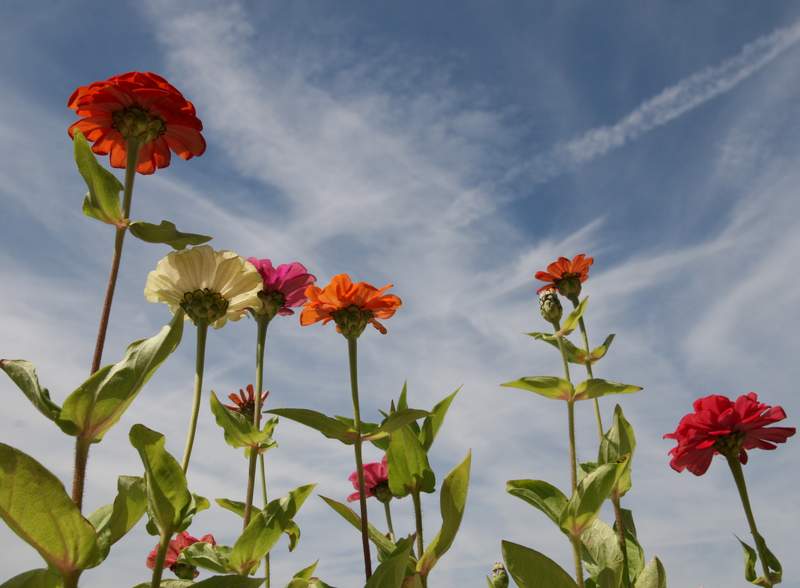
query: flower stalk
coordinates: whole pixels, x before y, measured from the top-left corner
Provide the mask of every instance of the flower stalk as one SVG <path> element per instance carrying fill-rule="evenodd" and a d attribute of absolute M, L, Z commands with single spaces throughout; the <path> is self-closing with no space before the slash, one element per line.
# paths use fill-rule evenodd
<path fill-rule="evenodd" d="M 196 366 L 194 382 L 194 387 L 193 404 L 182 462 L 182 468 L 185 475 L 187 473 L 193 447 L 201 402 L 206 342 L 208 327 L 208 323 L 203 321 L 196 322 L 197 335 L 196 356 Z"/>
<path fill-rule="evenodd" d="M 169 545 L 171 534 L 167 533 L 162 533 L 159 545 L 151 581 L 151 588 L 159 588 L 161 584 L 161 579 L 163 572 L 166 555 Z"/>
<path fill-rule="evenodd" d="M 261 483 L 263 505 L 265 509 L 268 504 L 268 498 L 266 474 L 264 455 L 259 455 L 259 460 Z M 265 556 L 265 584 L 266 588 L 270 588 L 270 553 L 268 552 Z"/>
<path fill-rule="evenodd" d="M 266 335 L 269 319 L 259 314 L 256 319 L 257 323 L 256 368 L 256 390 L 254 397 L 253 426 L 260 430 L 261 418 L 261 399 L 263 387 L 263 377 Z M 252 449 L 249 456 L 248 481 L 243 519 L 243 528 L 246 528 L 250 521 L 255 487 L 256 469 L 260 452 Z"/>
<path fill-rule="evenodd" d="M 395 541 L 395 535 L 393 527 L 392 517 L 391 514 L 390 501 L 383 502 L 387 524 L 388 530 L 390 536 L 390 540 Z"/>
<path fill-rule="evenodd" d="M 416 490 L 412 492 L 415 517 L 416 533 L 416 543 L 418 558 L 421 558 L 424 552 L 423 529 L 422 509 L 421 504 L 420 492 Z"/>

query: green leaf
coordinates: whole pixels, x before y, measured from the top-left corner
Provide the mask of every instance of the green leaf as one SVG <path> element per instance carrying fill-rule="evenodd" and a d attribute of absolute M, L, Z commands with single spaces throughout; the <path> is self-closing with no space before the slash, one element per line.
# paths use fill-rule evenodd
<path fill-rule="evenodd" d="M 237 501 L 229 499 L 222 498 L 218 498 L 214 500 L 219 506 L 236 514 L 241 517 L 244 517 L 245 503 L 241 501 Z M 254 504 L 252 507 L 252 512 L 261 511 Z"/>
<path fill-rule="evenodd" d="M 179 556 L 179 561 L 185 563 L 214 572 L 221 573 L 226 573 L 231 571 L 228 566 L 228 559 L 231 548 L 224 546 L 214 546 L 205 542 L 198 542 L 191 545 L 182 551 Z"/>
<path fill-rule="evenodd" d="M 251 578 L 238 575 L 223 575 L 219 576 L 214 576 L 196 583 L 188 584 L 194 588 L 258 588 L 264 584 L 265 578 Z M 162 581 L 161 588 L 166 588 Z"/>
<path fill-rule="evenodd" d="M 567 317 L 561 324 L 561 327 L 558 334 L 562 336 L 568 335 L 579 325 L 579 320 L 583 315 L 588 301 L 588 297 L 585 297 L 578 305 Z"/>
<path fill-rule="evenodd" d="M 450 472 L 443 481 L 440 496 L 440 509 L 442 517 L 442 526 L 439 532 L 433 540 L 426 548 L 417 565 L 417 571 L 423 576 L 427 576 L 436 563 L 449 549 L 452 545 L 462 520 L 467 498 L 471 463 L 471 453 L 468 453 L 464 461 Z"/>
<path fill-rule="evenodd" d="M 666 575 L 665 569 L 659 559 L 656 557 L 648 563 L 637 578 L 634 587 L 637 588 L 667 588 Z"/>
<path fill-rule="evenodd" d="M 364 440 L 371 441 L 387 437 L 396 430 L 431 414 L 427 411 L 415 409 L 403 409 L 390 414 L 377 428 L 364 436 Z"/>
<path fill-rule="evenodd" d="M 592 363 L 595 363 L 604 357 L 607 353 L 615 337 L 615 334 L 609 334 L 603 342 L 603 343 L 594 349 L 590 353 L 590 358 Z"/>
<path fill-rule="evenodd" d="M 744 574 L 747 581 L 753 583 L 756 579 L 757 575 L 756 571 L 757 555 L 755 549 L 750 546 L 738 537 L 737 538 L 743 548 L 745 561 L 745 570 Z"/>
<path fill-rule="evenodd" d="M 312 428 L 316 430 L 328 438 L 336 439 L 347 445 L 353 445 L 358 437 L 356 431 L 352 428 L 338 420 L 312 410 L 291 408 L 285 408 L 281 409 L 274 409 L 266 412 L 295 421 Z"/>
<path fill-rule="evenodd" d="M 114 175 L 99 164 L 87 141 L 81 132 L 76 132 L 73 139 L 75 160 L 79 172 L 86 183 L 89 191 L 86 196 L 83 203 L 83 211 L 85 215 L 109 224 L 118 225 L 125 219 L 121 208 L 119 194 L 123 190 L 123 186 Z"/>
<path fill-rule="evenodd" d="M 4 582 L 0 588 L 63 588 L 63 582 L 61 576 L 53 570 L 43 569 L 38 569 L 22 573 Z"/>
<path fill-rule="evenodd" d="M 318 560 L 313 563 L 305 568 L 296 573 L 293 577 L 294 578 L 302 579 L 306 580 L 310 580 L 318 564 L 319 560 Z"/>
<path fill-rule="evenodd" d="M 367 582 L 364 588 L 402 588 L 409 562 L 409 558 L 412 546 L 410 542 L 405 548 L 399 549 L 390 557 L 381 563 Z"/>
<path fill-rule="evenodd" d="M 288 538 L 289 542 L 288 551 L 293 552 L 298 543 L 301 535 L 300 527 L 293 521 L 289 521 L 289 522 L 284 531 Z"/>
<path fill-rule="evenodd" d="M 616 404 L 612 425 L 604 435 L 599 448 L 598 463 L 616 463 L 624 457 L 629 455 L 628 466 L 621 476 L 614 490 L 619 497 L 625 495 L 632 485 L 630 464 L 636 445 L 636 441 L 633 428 L 625 418 L 620 406 Z"/>
<path fill-rule="evenodd" d="M 561 337 L 563 348 L 569 362 L 571 363 L 585 365 L 586 354 L 584 350 L 574 345 L 570 340 L 565 337 Z M 546 342 L 556 349 L 560 351 L 559 342 L 559 337 L 551 333 L 541 332 L 531 332 L 526 334 L 535 339 Z"/>
<path fill-rule="evenodd" d="M 271 501 L 266 508 L 253 517 L 247 527 L 234 545 L 230 554 L 229 563 L 231 569 L 242 575 L 249 574 L 259 563 L 275 544 L 312 491 L 315 484 L 298 487 L 279 500 Z"/>
<path fill-rule="evenodd" d="M 461 389 L 459 386 L 456 390 L 434 406 L 429 416 L 425 418 L 420 434 L 420 440 L 423 448 L 426 452 L 429 451 L 444 421 L 446 415 L 452 402 Z"/>
<path fill-rule="evenodd" d="M 171 322 L 152 337 L 134 342 L 129 346 L 123 359 L 116 364 L 105 366 L 99 370 L 88 379 L 65 400 L 58 423 L 67 434 L 78 436 L 93 442 L 101 441 L 105 433 L 115 424 L 156 370 L 177 347 L 181 341 L 184 320 L 183 311 L 179 310 Z"/>
<path fill-rule="evenodd" d="M 569 400 L 573 394 L 573 388 L 569 381 L 553 376 L 532 376 L 522 378 L 517 380 L 501 384 L 501 386 L 517 388 L 535 393 L 550 399 L 565 400 Z"/>
<path fill-rule="evenodd" d="M 187 588 L 192 587 L 196 585 L 193 581 L 189 580 L 182 580 L 171 579 L 167 580 L 162 580 L 160 583 L 160 588 Z M 137 584 L 134 588 L 151 588 L 151 582 Z"/>
<path fill-rule="evenodd" d="M 361 528 L 361 517 L 346 505 L 330 498 L 320 495 L 320 498 L 354 527 L 360 532 Z M 380 531 L 370 523 L 368 526 L 368 535 L 370 540 L 374 543 L 381 553 L 387 554 L 391 554 L 397 549 L 397 545 L 389 539 Z"/>
<path fill-rule="evenodd" d="M 562 514 L 560 521 L 560 526 L 565 532 L 574 537 L 580 537 L 581 533 L 587 528 L 596 517 L 602 505 L 608 497 L 611 491 L 627 465 L 626 459 L 619 463 L 599 465 L 592 473 L 587 475 L 578 485 L 577 490 L 572 496 Z"/>
<path fill-rule="evenodd" d="M 12 380 L 39 411 L 50 420 L 57 421 L 62 408 L 51 400 L 49 392 L 46 388 L 42 388 L 38 380 L 36 369 L 32 363 L 25 360 L 0 360 L 0 367 Z"/>
<path fill-rule="evenodd" d="M 180 528 L 191 511 L 194 500 L 188 490 L 185 476 L 181 467 L 174 457 L 165 450 L 165 439 L 163 435 L 140 424 L 136 424 L 131 429 L 129 434 L 130 442 L 138 451 L 145 467 L 145 478 L 147 493 L 148 513 L 161 533 L 172 533 Z"/>
<path fill-rule="evenodd" d="M 218 425 L 223 429 L 225 441 L 232 447 L 237 448 L 247 447 L 258 448 L 266 441 L 269 435 L 268 431 L 262 431 L 249 419 L 240 413 L 229 410 L 222 405 L 213 390 L 210 396 L 211 410 Z"/>
<path fill-rule="evenodd" d="M 10 446 L 0 443 L 0 516 L 17 535 L 38 551 L 49 565 L 64 574 L 89 567 L 98 557 L 98 549 L 95 531 L 90 522 L 83 517 L 68 495 L 59 479 L 33 458 Z"/>
<path fill-rule="evenodd" d="M 97 532 L 97 539 L 99 550 L 99 556 L 96 564 L 101 563 L 108 555 L 111 546 L 118 541 L 132 529 L 146 512 L 147 504 L 146 486 L 143 477 L 121 476 L 118 479 L 118 493 L 113 504 L 103 506 L 88 517 Z"/>
<path fill-rule="evenodd" d="M 563 512 L 567 505 L 568 499 L 558 488 L 542 480 L 511 480 L 507 482 L 506 491 L 510 494 L 521 499 L 530 504 L 542 512 L 558 526 Z"/>
<path fill-rule="evenodd" d="M 166 220 L 162 220 L 158 225 L 141 221 L 134 221 L 129 224 L 129 231 L 136 237 L 143 241 L 151 243 L 160 243 L 167 244 L 177 250 L 182 250 L 188 245 L 197 245 L 205 243 L 211 240 L 211 236 L 189 233 L 184 233 L 177 230 L 175 224 Z"/>
<path fill-rule="evenodd" d="M 421 444 L 417 435 L 408 425 L 393 432 L 387 452 L 389 484 L 389 489 L 395 497 L 402 497 L 414 492 L 433 492 L 435 488 L 435 476 L 428 461 L 427 455 Z"/>
<path fill-rule="evenodd" d="M 577 588 L 575 581 L 556 563 L 544 555 L 536 551 L 508 541 L 502 541 L 502 550 L 504 559 L 508 572 L 520 588 Z"/>
<path fill-rule="evenodd" d="M 644 550 L 637 540 L 635 527 L 630 510 L 622 509 L 626 548 L 628 560 L 629 577 L 632 583 L 645 567 L 645 557 Z M 617 533 L 617 525 L 615 521 L 613 528 L 614 532 Z"/>
<path fill-rule="evenodd" d="M 623 554 L 620 548 L 616 534 L 612 527 L 599 519 L 594 519 L 581 535 L 582 551 L 582 556 L 587 571 L 598 586 L 607 586 L 611 588 L 616 588 L 621 585 L 624 570 L 623 561 Z"/>
<path fill-rule="evenodd" d="M 638 386 L 609 381 L 597 378 L 581 381 L 575 389 L 574 400 L 583 400 L 602 397 L 611 394 L 627 394 L 637 392 L 644 388 Z"/>

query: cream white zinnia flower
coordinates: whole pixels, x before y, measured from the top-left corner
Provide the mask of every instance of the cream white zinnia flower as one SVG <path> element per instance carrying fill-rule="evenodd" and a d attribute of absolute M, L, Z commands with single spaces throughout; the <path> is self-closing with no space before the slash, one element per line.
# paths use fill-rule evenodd
<path fill-rule="evenodd" d="M 195 323 L 204 322 L 216 328 L 222 327 L 227 320 L 237 321 L 245 314 L 246 309 L 260 306 L 258 294 L 262 287 L 261 276 L 253 265 L 232 251 L 216 251 L 207 244 L 180 251 L 174 251 L 159 261 L 155 270 L 149 273 L 144 290 L 145 298 L 150 302 L 162 302 L 167 304 L 173 313 L 182 308 Z"/>

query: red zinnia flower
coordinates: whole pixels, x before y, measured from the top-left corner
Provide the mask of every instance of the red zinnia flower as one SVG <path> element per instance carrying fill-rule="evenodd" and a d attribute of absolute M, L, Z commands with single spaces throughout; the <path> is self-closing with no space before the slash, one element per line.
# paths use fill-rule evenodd
<path fill-rule="evenodd" d="M 587 281 L 589 274 L 589 269 L 594 261 L 592 257 L 587 257 L 582 253 L 575 256 L 571 261 L 567 258 L 561 257 L 547 266 L 547 271 L 540 271 L 536 272 L 535 277 L 537 280 L 549 282 L 536 291 L 540 292 L 550 287 L 556 287 L 562 295 L 569 297 L 579 294 L 580 290 L 580 283 Z M 577 292 L 568 292 L 564 291 L 564 287 L 570 282 L 575 282 L 577 279 Z"/>
<path fill-rule="evenodd" d="M 212 534 L 208 534 L 199 539 L 192 536 L 184 530 L 169 542 L 167 551 L 163 567 L 171 569 L 175 566 L 182 551 L 194 543 L 201 542 L 207 543 L 213 546 L 217 544 Z M 148 555 L 146 564 L 148 568 L 153 569 L 157 560 L 158 544 Z"/>
<path fill-rule="evenodd" d="M 150 72 L 130 72 L 77 88 L 69 98 L 68 107 L 74 110 L 81 119 L 67 129 L 71 138 L 78 130 L 93 144 L 93 152 L 102 155 L 110 154 L 111 167 L 125 168 L 127 160 L 127 141 L 132 140 L 139 143 L 137 171 L 142 174 L 151 174 L 157 169 L 170 165 L 170 149 L 185 160 L 204 154 L 206 143 L 200 131 L 203 127 L 192 103 L 162 77 Z"/>
<path fill-rule="evenodd" d="M 670 466 L 680 472 L 686 469 L 698 476 L 706 472 L 715 454 L 737 455 L 741 463 L 747 463 L 747 450 L 755 448 L 771 450 L 776 448 L 776 443 L 783 443 L 797 431 L 792 427 L 767 427 L 786 418 L 785 411 L 779 406 L 774 407 L 758 402 L 758 394 L 751 392 L 741 396 L 734 402 L 722 395 L 709 395 L 694 402 L 694 412 L 683 417 L 674 433 L 664 434 L 664 438 L 675 439 L 679 444 L 668 453 L 672 456 Z"/>
<path fill-rule="evenodd" d="M 381 485 L 388 485 L 388 473 L 387 458 L 385 454 L 382 461 L 365 464 L 363 465 L 364 473 L 365 497 L 377 496 L 376 492 Z M 358 478 L 358 472 L 354 471 L 348 478 L 356 490 L 356 492 L 348 496 L 347 500 L 350 502 L 356 501 L 360 498 Z"/>
<path fill-rule="evenodd" d="M 229 394 L 228 398 L 234 403 L 233 405 L 223 404 L 227 409 L 236 412 L 252 418 L 255 408 L 255 394 L 253 384 L 248 384 L 246 388 L 247 392 L 240 389 L 239 394 L 233 393 Z M 266 391 L 261 394 L 261 401 L 260 405 L 263 406 L 269 392 Z"/>

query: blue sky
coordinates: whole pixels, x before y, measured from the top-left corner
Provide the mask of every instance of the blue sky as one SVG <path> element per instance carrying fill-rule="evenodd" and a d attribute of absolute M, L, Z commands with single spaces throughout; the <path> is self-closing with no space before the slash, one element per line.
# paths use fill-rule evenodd
<path fill-rule="evenodd" d="M 700 394 L 759 392 L 765 402 L 784 405 L 792 425 L 800 413 L 796 330 L 800 287 L 794 275 L 800 243 L 798 116 L 800 112 L 800 7 L 791 3 L 502 3 L 376 3 L 10 2 L 0 4 L 2 87 L 0 98 L 0 300 L 3 310 L 0 356 L 31 359 L 54 396 L 61 400 L 86 377 L 112 245 L 111 230 L 80 215 L 84 187 L 71 161 L 66 127 L 75 119 L 64 103 L 75 87 L 132 69 L 161 72 L 194 102 L 206 128 L 207 154 L 137 181 L 132 217 L 214 235 L 215 247 L 282 261 L 301 260 L 323 281 L 342 271 L 377 284 L 391 281 L 406 305 L 388 324 L 389 336 L 367 333 L 361 344 L 364 412 L 377 415 L 408 379 L 412 403 L 426 408 L 463 383 L 432 457 L 441 477 L 472 447 L 474 462 L 469 506 L 459 539 L 431 577 L 435 586 L 481 586 L 504 538 L 541 550 L 568 567 L 568 543 L 543 515 L 504 493 L 504 480 L 530 477 L 568 486 L 563 406 L 497 384 L 524 375 L 559 373 L 559 358 L 521 333 L 541 329 L 532 274 L 557 256 L 586 251 L 597 258 L 586 292 L 592 297 L 587 323 L 593 342 L 614 331 L 618 339 L 597 375 L 642 385 L 646 390 L 621 402 L 640 439 L 630 499 L 646 554 L 662 557 L 672 586 L 713 588 L 745 585 L 736 535 L 748 534 L 729 474 L 719 462 L 702 479 L 670 470 L 666 454 L 672 444 L 662 439 Z M 271 406 L 301 406 L 340 413 L 349 411 L 345 344 L 330 328 L 304 328 L 288 318 L 270 328 L 267 367 Z M 191 392 L 193 343 L 189 337 L 91 457 L 87 501 L 89 509 L 112 500 L 117 475 L 141 471 L 126 432 L 137 421 L 163 431 L 173 452 L 181 451 Z M 799 517 L 791 489 L 800 482 L 797 443 L 794 438 L 777 452 L 754 454 L 746 471 L 762 532 L 785 565 L 786 587 L 800 586 L 791 550 Z M 277 584 L 318 557 L 320 576 L 340 588 L 359 585 L 358 536 L 319 500 L 310 500 L 298 519 L 304 534 L 297 551 L 275 550 Z M 346 496 L 351 452 L 291 423 L 282 423 L 269 462 L 273 495 L 314 480 L 323 495 Z M 128 240 L 104 359 L 116 360 L 128 342 L 152 333 L 168 320 L 167 308 L 143 301 L 144 278 L 167 249 Z M 38 415 L 7 380 L 0 380 L 4 399 L 1 440 L 23 448 L 69 481 L 72 445 Z M 241 496 L 246 468 L 204 412 L 190 484 L 201 495 Z M 254 324 L 247 319 L 211 334 L 207 386 L 224 394 L 252 382 Z M 116 548 L 106 566 L 85 574 L 82 586 L 132 585 L 148 577 L 143 561 L 153 542 L 141 525 Z M 0 578 L 39 566 L 38 554 L 1 529 Z M 199 516 L 192 530 L 232 542 L 238 521 L 214 509 Z M 579 457 L 589 460 L 596 449 L 589 405 L 579 407 Z M 438 525 L 436 497 L 425 502 L 430 535 Z M 408 504 L 394 515 L 410 531 Z"/>

